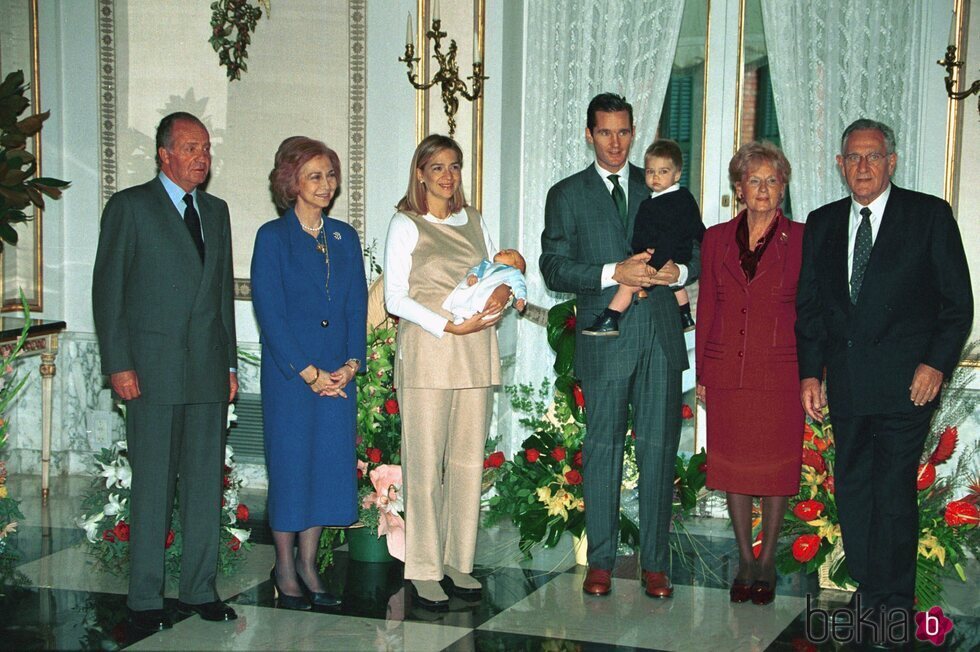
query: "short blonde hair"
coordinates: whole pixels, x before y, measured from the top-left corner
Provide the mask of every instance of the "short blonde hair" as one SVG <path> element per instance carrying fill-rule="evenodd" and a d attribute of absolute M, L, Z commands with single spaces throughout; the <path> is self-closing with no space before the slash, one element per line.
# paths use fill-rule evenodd
<path fill-rule="evenodd" d="M 397 210 L 418 215 L 423 215 L 429 212 L 426 199 L 426 191 L 424 185 L 418 178 L 417 171 L 422 170 L 432 158 L 442 151 L 447 150 L 453 151 L 457 155 L 461 168 L 463 163 L 462 150 L 455 140 L 446 136 L 438 134 L 433 134 L 428 136 L 419 143 L 413 156 L 410 167 L 410 177 L 407 191 L 396 206 Z M 449 208 L 451 213 L 456 213 L 463 209 L 467 204 L 461 183 L 450 199 Z"/>
<path fill-rule="evenodd" d="M 777 175 L 785 186 L 789 183 L 792 170 L 790 163 L 781 150 L 771 142 L 765 141 L 752 141 L 741 146 L 730 161 L 728 170 L 729 180 L 732 186 L 741 181 L 749 173 L 750 169 L 764 163 L 770 163 L 775 169 Z"/>

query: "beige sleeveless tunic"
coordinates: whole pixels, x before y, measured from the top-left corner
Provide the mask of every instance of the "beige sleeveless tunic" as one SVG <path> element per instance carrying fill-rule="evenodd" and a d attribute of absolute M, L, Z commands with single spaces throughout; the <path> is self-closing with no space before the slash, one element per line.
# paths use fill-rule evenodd
<path fill-rule="evenodd" d="M 439 339 L 413 322 L 403 319 L 398 322 L 395 373 L 397 387 L 412 387 L 436 389 L 487 387 L 500 384 L 500 366 L 496 326 L 460 337 L 447 332 Z M 403 212 L 418 227 L 419 239 L 412 253 L 412 266 L 409 276 L 409 297 L 429 309 L 451 320 L 453 316 L 441 307 L 442 303 L 469 270 L 483 259 L 488 258 L 479 213 L 474 209 L 466 207 L 467 223 L 461 227 L 429 222 L 421 216 Z"/>

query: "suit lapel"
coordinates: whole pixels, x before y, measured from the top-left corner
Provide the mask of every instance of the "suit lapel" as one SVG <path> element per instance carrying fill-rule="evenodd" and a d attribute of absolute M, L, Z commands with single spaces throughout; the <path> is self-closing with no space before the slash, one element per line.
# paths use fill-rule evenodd
<path fill-rule="evenodd" d="M 635 221 L 639 206 L 643 201 L 649 197 L 649 190 L 645 185 L 643 172 L 638 168 L 631 164 L 628 165 L 629 175 L 627 230 L 627 239 L 632 242 L 633 233 Z"/>
<path fill-rule="evenodd" d="M 773 269 L 777 269 L 781 270 L 785 263 L 786 257 L 786 248 L 789 236 L 787 220 L 780 210 L 780 212 L 777 217 L 777 222 L 772 239 L 766 249 L 759 261 L 753 281 L 757 280 L 768 272 Z"/>
<path fill-rule="evenodd" d="M 159 179 L 154 179 L 152 183 L 155 200 L 158 205 L 153 214 L 160 216 L 159 223 L 165 238 L 176 248 L 174 253 L 185 259 L 185 268 L 189 270 L 199 270 L 201 265 L 198 252 L 183 220 L 183 216 L 172 201 Z"/>
<path fill-rule="evenodd" d="M 314 247 L 313 238 L 305 232 L 295 212 L 291 207 L 281 218 L 287 220 L 288 227 L 291 256 L 303 270 L 307 274 L 319 285 L 324 282 L 324 261 L 318 256 L 310 256 L 310 249 Z M 330 246 L 330 237 L 327 231 L 326 219 L 324 219 L 324 235 L 327 241 L 328 253 L 332 253 Z"/>
<path fill-rule="evenodd" d="M 859 295 L 858 305 L 861 305 L 861 297 L 876 294 L 875 286 L 887 275 L 888 257 L 901 250 L 905 212 L 898 196 L 901 191 L 893 185 L 881 219 L 877 236 L 873 245 L 862 283 L 861 291 Z"/>
<path fill-rule="evenodd" d="M 618 229 L 618 233 L 625 239 L 627 234 L 625 225 L 621 221 L 611 194 L 607 188 L 603 179 L 592 165 L 584 171 L 583 179 L 585 187 L 585 195 L 590 198 L 594 212 L 598 214 L 602 220 L 607 221 L 612 228 Z"/>

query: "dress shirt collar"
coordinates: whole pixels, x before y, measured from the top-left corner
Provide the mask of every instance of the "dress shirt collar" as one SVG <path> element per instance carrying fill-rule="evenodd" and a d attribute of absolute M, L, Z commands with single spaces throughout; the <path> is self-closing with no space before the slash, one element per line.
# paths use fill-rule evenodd
<path fill-rule="evenodd" d="M 866 206 L 871 210 L 870 220 L 873 227 L 877 227 L 880 222 L 886 206 L 890 193 L 892 187 L 890 183 L 885 190 L 874 200 Z M 865 206 L 855 201 L 852 196 L 851 211 L 851 220 L 852 228 L 856 230 L 862 218 L 860 211 Z"/>
<path fill-rule="evenodd" d="M 183 200 L 184 195 L 188 193 L 170 179 L 163 171 L 157 175 L 169 197 L 180 214 L 183 215 L 186 207 Z M 200 215 L 196 194 L 196 187 L 190 191 L 196 207 Z"/>
<path fill-rule="evenodd" d="M 601 167 L 597 160 L 594 164 L 594 167 L 597 172 L 604 181 L 611 192 L 612 188 L 612 183 L 608 177 L 613 174 L 618 174 L 620 183 L 624 190 L 624 193 L 626 191 L 629 179 L 629 161 L 627 160 L 621 168 L 615 172 L 611 172 Z"/>
<path fill-rule="evenodd" d="M 680 189 L 680 183 L 676 183 L 664 190 L 658 192 L 654 191 L 650 193 L 650 198 L 655 198 Z"/>

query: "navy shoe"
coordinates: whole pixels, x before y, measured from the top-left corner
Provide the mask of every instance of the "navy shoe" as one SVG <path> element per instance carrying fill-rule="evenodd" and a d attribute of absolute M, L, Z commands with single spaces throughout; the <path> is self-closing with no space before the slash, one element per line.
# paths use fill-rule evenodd
<path fill-rule="evenodd" d="M 582 334 L 587 336 L 608 337 L 615 337 L 619 335 L 619 330 L 618 317 L 609 313 L 609 311 L 604 311 L 595 321 L 592 326 L 583 330 Z"/>

